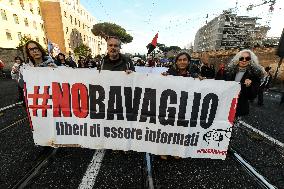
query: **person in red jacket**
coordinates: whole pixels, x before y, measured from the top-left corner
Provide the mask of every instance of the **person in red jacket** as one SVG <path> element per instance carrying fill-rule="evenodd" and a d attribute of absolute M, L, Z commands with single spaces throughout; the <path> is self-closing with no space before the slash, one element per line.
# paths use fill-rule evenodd
<path fill-rule="evenodd" d="M 3 61 L 1 59 L 0 62 L 0 75 L 1 79 L 4 75 L 4 74 L 3 70 L 5 65 Z"/>

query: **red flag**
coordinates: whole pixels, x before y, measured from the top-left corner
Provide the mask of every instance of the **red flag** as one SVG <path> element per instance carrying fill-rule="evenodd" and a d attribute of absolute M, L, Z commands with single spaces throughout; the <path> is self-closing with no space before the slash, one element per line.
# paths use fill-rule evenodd
<path fill-rule="evenodd" d="M 151 43 L 155 48 L 157 44 L 158 34 L 158 32 L 153 39 Z"/>
<path fill-rule="evenodd" d="M 152 42 L 147 45 L 148 53 L 146 54 L 149 54 L 155 49 L 157 45 L 158 34 L 158 32 L 152 40 Z"/>

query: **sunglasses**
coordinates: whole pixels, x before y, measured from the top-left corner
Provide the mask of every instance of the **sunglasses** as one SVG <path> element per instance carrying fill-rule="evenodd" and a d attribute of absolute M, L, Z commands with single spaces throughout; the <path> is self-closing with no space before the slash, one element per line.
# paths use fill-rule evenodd
<path fill-rule="evenodd" d="M 250 61 L 251 59 L 251 57 L 241 57 L 240 56 L 239 61 Z"/>

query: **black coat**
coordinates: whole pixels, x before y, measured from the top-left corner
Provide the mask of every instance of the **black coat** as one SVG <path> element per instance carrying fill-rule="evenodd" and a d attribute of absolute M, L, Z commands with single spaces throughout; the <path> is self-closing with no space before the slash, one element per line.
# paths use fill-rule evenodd
<path fill-rule="evenodd" d="M 209 79 L 215 78 L 215 70 L 206 65 L 203 65 L 201 68 L 201 76 L 204 77 L 205 77 Z"/>
<path fill-rule="evenodd" d="M 114 61 L 110 60 L 109 56 L 108 55 L 104 57 L 102 62 L 101 69 L 103 70 L 120 71 L 130 70 L 135 71 L 135 68 L 131 59 L 121 54 L 119 54 L 119 59 Z"/>
<path fill-rule="evenodd" d="M 197 78 L 199 75 L 199 68 L 195 65 L 190 64 L 188 68 L 187 69 L 187 74 L 183 75 L 179 75 L 178 72 L 176 64 L 173 67 L 169 68 L 167 72 L 169 75 L 178 76 L 190 77 Z"/>
<path fill-rule="evenodd" d="M 250 67 L 248 67 L 242 78 L 240 82 L 241 86 L 241 90 L 239 95 L 237 108 L 236 111 L 236 115 L 234 116 L 241 116 L 248 115 L 249 113 L 249 100 L 253 100 L 257 95 L 258 88 L 260 84 L 261 75 L 261 71 L 260 70 L 258 71 L 255 70 Z M 230 70 L 232 71 L 227 71 L 225 75 L 225 80 L 230 81 L 234 81 L 237 73 L 237 70 Z M 246 79 L 250 79 L 252 82 L 250 86 L 248 87 L 246 87 L 246 85 L 244 83 Z"/>

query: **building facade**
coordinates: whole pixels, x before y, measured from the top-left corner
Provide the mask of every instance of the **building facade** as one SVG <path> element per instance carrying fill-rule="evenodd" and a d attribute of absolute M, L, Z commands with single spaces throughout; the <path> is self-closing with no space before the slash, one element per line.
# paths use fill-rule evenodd
<path fill-rule="evenodd" d="M 95 18 L 81 5 L 79 0 L 41 0 L 40 5 L 45 28 L 46 32 L 46 36 L 49 41 L 58 45 L 61 52 L 68 53 L 69 51 L 73 52 L 75 48 L 82 44 L 87 45 L 91 50 L 93 55 L 104 54 L 106 51 L 106 41 L 100 37 L 94 35 L 91 30 L 96 22 Z"/>
<path fill-rule="evenodd" d="M 267 32 L 270 28 L 266 26 L 258 26 L 256 21 L 261 18 L 254 17 L 242 16 L 238 16 L 235 14 L 233 14 L 231 10 L 223 11 L 224 13 L 215 18 L 198 30 L 195 36 L 194 47 L 194 52 L 201 51 L 207 51 L 214 50 L 238 48 L 248 48 L 256 46 L 262 45 L 262 41 L 265 39 Z"/>
<path fill-rule="evenodd" d="M 0 20 L 0 47 L 5 48 L 16 48 L 19 44 L 23 36 L 26 36 L 38 42 L 45 47 L 46 47 L 47 42 L 44 28 L 44 24 L 41 16 L 41 12 L 39 4 L 37 0 L 0 0 L 0 11 L 1 15 Z"/>

